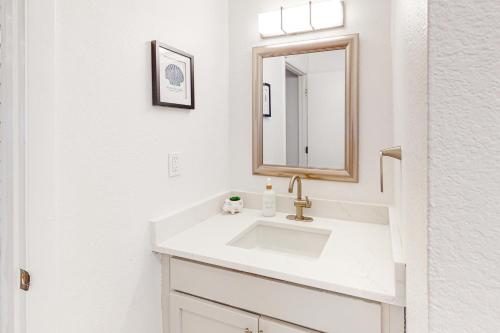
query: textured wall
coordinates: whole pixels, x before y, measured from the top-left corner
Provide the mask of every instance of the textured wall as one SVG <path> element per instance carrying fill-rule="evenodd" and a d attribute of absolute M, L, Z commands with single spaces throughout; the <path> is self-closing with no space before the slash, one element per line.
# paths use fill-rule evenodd
<path fill-rule="evenodd" d="M 403 158 L 401 162 L 401 170 L 396 172 L 396 176 L 400 179 L 400 186 L 396 188 L 396 201 L 400 211 L 404 250 L 407 262 L 407 323 L 408 333 L 426 333 L 428 324 L 427 283 L 427 146 L 427 84 L 428 80 L 427 71 L 427 0 L 394 0 L 392 9 L 393 31 L 392 30 L 393 70 L 394 130 L 395 142 L 403 146 Z"/>
<path fill-rule="evenodd" d="M 475 333 L 495 333 L 500 331 L 500 205 L 499 201 L 500 185 L 500 0 L 431 0 L 429 4 L 429 93 L 430 110 L 429 143 L 429 307 L 430 332 Z"/>

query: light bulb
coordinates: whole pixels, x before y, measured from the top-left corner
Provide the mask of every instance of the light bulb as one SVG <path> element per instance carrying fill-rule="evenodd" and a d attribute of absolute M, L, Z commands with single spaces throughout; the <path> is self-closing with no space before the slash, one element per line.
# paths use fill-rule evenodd
<path fill-rule="evenodd" d="M 259 14 L 258 18 L 259 22 L 259 30 L 260 34 L 264 37 L 269 37 L 274 36 L 283 35 L 284 33 L 281 26 L 281 8 L 280 10 Z"/>
<path fill-rule="evenodd" d="M 312 27 L 310 23 L 310 8 L 309 4 L 304 5 L 286 8 L 283 9 L 283 29 L 287 34 L 294 33 L 303 32 L 312 30 Z"/>
<path fill-rule="evenodd" d="M 342 2 L 337 0 L 329 0 L 327 1 L 313 2 L 311 10 L 311 18 L 312 26 L 316 29 L 325 29 L 329 28 L 340 27 L 344 25 L 344 10 Z"/>

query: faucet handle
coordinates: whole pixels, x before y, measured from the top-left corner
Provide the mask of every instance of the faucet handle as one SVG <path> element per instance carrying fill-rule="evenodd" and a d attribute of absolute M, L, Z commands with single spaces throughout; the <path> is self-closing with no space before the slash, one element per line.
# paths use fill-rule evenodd
<path fill-rule="evenodd" d="M 312 207 L 312 203 L 309 199 L 307 195 L 305 198 L 305 202 L 306 202 L 305 208 L 310 208 Z"/>

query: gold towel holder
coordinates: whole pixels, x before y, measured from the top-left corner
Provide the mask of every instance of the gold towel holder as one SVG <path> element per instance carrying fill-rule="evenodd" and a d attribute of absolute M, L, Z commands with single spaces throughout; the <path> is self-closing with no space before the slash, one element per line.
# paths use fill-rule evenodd
<path fill-rule="evenodd" d="M 401 160 L 402 158 L 402 151 L 401 146 L 397 146 L 395 147 L 386 148 L 381 150 L 380 151 L 380 188 L 381 192 L 384 192 L 384 185 L 383 166 L 383 161 L 385 156 Z"/>

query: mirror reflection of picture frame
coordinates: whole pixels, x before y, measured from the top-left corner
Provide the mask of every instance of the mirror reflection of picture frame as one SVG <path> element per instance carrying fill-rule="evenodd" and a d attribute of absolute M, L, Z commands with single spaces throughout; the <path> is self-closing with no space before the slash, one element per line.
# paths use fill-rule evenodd
<path fill-rule="evenodd" d="M 194 78 L 194 56 L 157 41 L 151 41 L 152 68 L 152 77 L 153 105 L 190 109 L 195 109 Z"/>
<path fill-rule="evenodd" d="M 271 98 L 271 85 L 268 83 L 264 83 L 263 86 L 263 116 L 266 117 L 271 117 L 272 113 Z"/>

